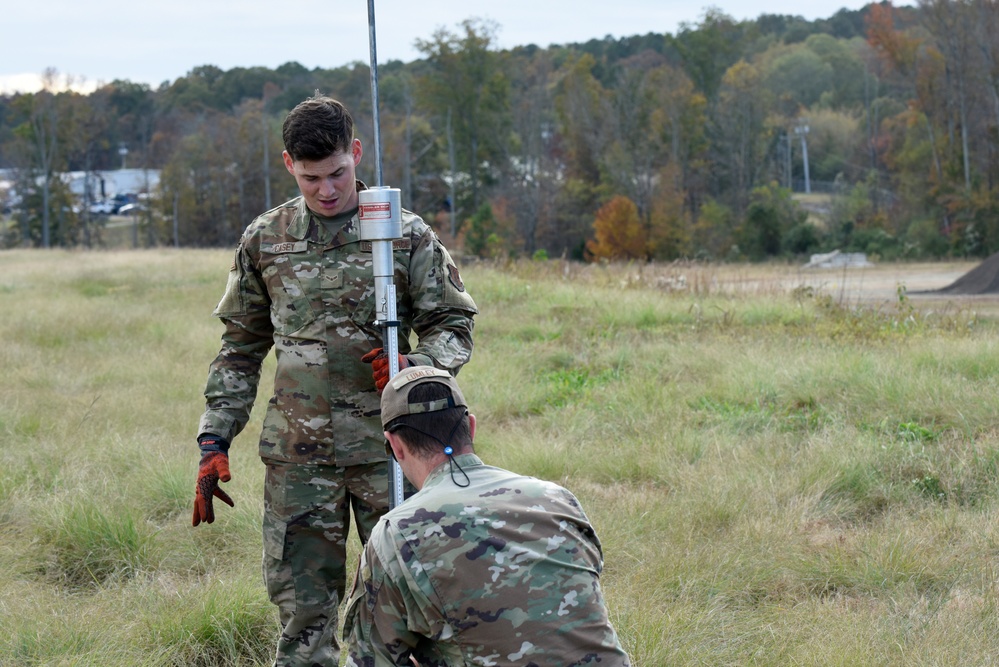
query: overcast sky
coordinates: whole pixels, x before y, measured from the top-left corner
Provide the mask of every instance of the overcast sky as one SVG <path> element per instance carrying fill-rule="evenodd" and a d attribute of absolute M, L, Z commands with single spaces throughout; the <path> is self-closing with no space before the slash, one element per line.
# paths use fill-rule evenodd
<path fill-rule="evenodd" d="M 254 0 L 173 0 L 166 2 L 138 2 L 134 0 L 10 0 L 0 12 L 0 93 L 36 89 L 39 75 L 48 67 L 92 85 L 121 78 L 154 86 L 182 77 L 196 66 L 213 65 L 223 68 L 262 66 L 272 68 L 293 60 L 309 68 L 334 68 L 357 61 L 369 63 L 368 0 L 292 0 L 285 2 Z M 840 8 L 857 9 L 868 3 L 862 0 L 761 0 L 720 0 L 702 3 L 681 0 L 374 0 L 378 63 L 395 59 L 408 62 L 422 57 L 413 45 L 415 38 L 429 39 L 438 27 L 453 31 L 462 20 L 475 17 L 496 21 L 499 49 L 531 44 L 543 47 L 611 36 L 620 37 L 652 32 L 675 34 L 682 22 L 697 23 L 710 5 L 739 20 L 754 19 L 763 13 L 800 15 L 809 20 L 832 17 Z"/>

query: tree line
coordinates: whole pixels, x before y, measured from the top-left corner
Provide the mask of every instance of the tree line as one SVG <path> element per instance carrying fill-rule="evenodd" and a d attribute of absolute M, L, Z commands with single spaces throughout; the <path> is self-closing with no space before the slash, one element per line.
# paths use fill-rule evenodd
<path fill-rule="evenodd" d="M 838 249 L 891 257 L 983 256 L 999 250 L 999 5 L 990 0 L 920 0 L 915 8 L 876 3 L 811 22 L 795 16 L 767 15 L 741 22 L 712 7 L 676 31 L 563 45 L 496 48 L 497 24 L 474 17 L 415 41 L 422 59 L 379 64 L 379 110 L 384 184 L 401 188 L 404 206 L 423 215 L 441 235 L 468 253 L 484 257 L 557 256 L 591 260 L 762 259 Z M 115 169 L 126 147 L 130 166 L 161 170 L 159 187 L 143 222 L 141 244 L 232 245 L 253 216 L 298 194 L 281 161 L 280 123 L 288 109 L 318 89 L 350 107 L 367 154 L 358 176 L 372 184 L 374 168 L 369 64 L 310 70 L 291 61 L 275 69 L 202 66 L 156 88 L 118 79 L 88 94 L 58 91 L 58 72 L 47 72 L 47 85 L 37 93 L 0 96 L 0 168 L 12 170 L 23 196 L 0 228 L 2 245 L 99 246 L 103 220 L 74 202 L 59 173 Z"/>

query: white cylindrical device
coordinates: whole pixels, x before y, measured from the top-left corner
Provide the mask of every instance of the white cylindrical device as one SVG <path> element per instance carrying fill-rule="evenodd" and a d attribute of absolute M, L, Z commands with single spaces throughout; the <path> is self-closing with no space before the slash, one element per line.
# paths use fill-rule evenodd
<path fill-rule="evenodd" d="M 386 186 L 376 186 L 358 192 L 360 225 L 360 239 L 365 240 L 393 240 L 402 238 L 401 193 L 399 189 Z"/>
<path fill-rule="evenodd" d="M 392 241 L 402 238 L 401 195 L 399 189 L 388 187 L 374 187 L 359 192 L 359 236 L 362 241 L 371 241 L 372 247 L 373 273 L 375 280 L 377 314 L 376 324 L 394 321 L 396 316 L 389 317 L 388 308 L 390 304 L 386 298 L 386 286 L 391 283 L 394 276 L 394 267 Z"/>

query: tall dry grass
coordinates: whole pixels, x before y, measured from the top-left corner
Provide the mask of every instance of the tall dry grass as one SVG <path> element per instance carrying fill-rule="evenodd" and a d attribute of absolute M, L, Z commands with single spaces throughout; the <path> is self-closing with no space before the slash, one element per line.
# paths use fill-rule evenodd
<path fill-rule="evenodd" d="M 475 356 L 458 378 L 479 419 L 477 450 L 491 463 L 561 482 L 577 493 L 598 530 L 605 554 L 604 588 L 612 616 L 635 665 L 985 665 L 999 661 L 996 604 L 997 391 L 999 368 L 995 321 L 960 303 L 926 305 L 902 291 L 889 302 L 861 303 L 788 267 L 585 266 L 556 262 L 466 265 L 464 279 L 479 306 Z M 220 325 L 210 317 L 231 258 L 225 251 L 0 252 L 0 364 L 0 665 L 268 665 L 278 626 L 259 579 L 262 466 L 255 454 L 260 412 L 232 448 L 234 510 L 223 506 L 216 524 L 190 529 L 189 512 L 197 455 L 194 439 L 206 370 L 217 349 Z"/>

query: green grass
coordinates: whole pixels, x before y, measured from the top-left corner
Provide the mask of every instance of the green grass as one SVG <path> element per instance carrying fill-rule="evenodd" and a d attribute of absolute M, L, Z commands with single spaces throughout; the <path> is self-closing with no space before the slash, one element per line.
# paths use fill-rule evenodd
<path fill-rule="evenodd" d="M 999 655 L 997 592 L 999 437 L 999 346 L 995 321 L 962 303 L 928 305 L 898 289 L 897 299 L 860 304 L 789 279 L 787 266 L 580 266 L 553 261 L 468 265 L 462 275 L 479 307 L 474 358 L 458 377 L 479 421 L 477 449 L 488 462 L 563 483 L 578 495 L 597 529 L 606 558 L 602 584 L 613 620 L 635 665 L 895 665 L 992 664 Z M 213 525 L 190 528 L 191 495 L 198 457 L 194 439 L 207 367 L 217 350 L 221 327 L 209 314 L 220 296 L 230 260 L 229 251 L 157 250 L 133 252 L 7 251 L 0 259 L 0 508 L 0 665 L 269 665 L 277 632 L 277 614 L 266 598 L 259 571 L 263 468 L 255 453 L 263 402 L 232 448 L 230 493 L 237 507 L 221 507 Z M 273 361 L 267 360 L 261 393 L 266 393 Z"/>

